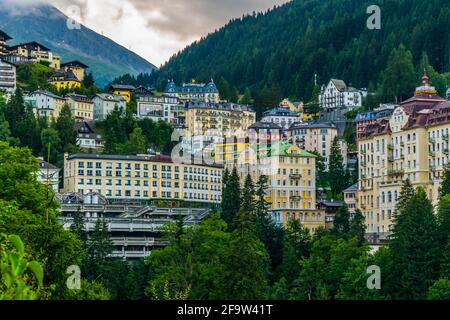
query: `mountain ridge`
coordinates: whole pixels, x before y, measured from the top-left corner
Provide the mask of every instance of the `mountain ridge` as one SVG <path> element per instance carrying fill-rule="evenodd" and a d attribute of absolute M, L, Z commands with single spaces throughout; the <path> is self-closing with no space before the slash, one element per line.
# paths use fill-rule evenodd
<path fill-rule="evenodd" d="M 142 73 L 150 73 L 158 68 L 157 67 L 130 50 L 108 38 L 80 24 L 81 28 L 71 30 L 67 29 L 67 16 L 55 7 L 48 5 L 41 5 L 25 14 L 12 15 L 6 8 L 0 8 L 0 28 L 15 39 L 7 43 L 11 45 L 31 41 L 36 41 L 50 48 L 56 54 L 61 56 L 63 62 L 71 60 L 81 60 L 91 68 L 87 69 L 93 72 L 97 85 L 105 86 L 116 77 L 128 73 L 135 75 Z"/>

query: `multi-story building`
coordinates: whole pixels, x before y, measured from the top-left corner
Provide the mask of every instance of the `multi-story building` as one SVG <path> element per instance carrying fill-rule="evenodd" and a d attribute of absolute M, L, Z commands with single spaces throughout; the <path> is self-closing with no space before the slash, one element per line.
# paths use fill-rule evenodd
<path fill-rule="evenodd" d="M 2 57 L 6 55 L 9 51 L 7 47 L 6 42 L 12 39 L 14 39 L 13 38 L 1 30 L 0 31 L 0 57 Z"/>
<path fill-rule="evenodd" d="M 338 136 L 338 131 L 335 125 L 328 123 L 297 123 L 292 125 L 285 133 L 289 142 L 298 146 L 299 148 L 310 151 L 316 151 L 321 154 L 325 163 L 328 164 L 331 153 L 331 147 L 335 138 Z"/>
<path fill-rule="evenodd" d="M 185 109 L 183 104 L 180 104 L 178 98 L 165 95 L 157 97 L 158 96 L 141 96 L 137 103 L 137 118 L 149 118 L 155 121 L 161 120 L 172 124 L 179 125 L 184 124 L 184 117 Z"/>
<path fill-rule="evenodd" d="M 140 100 L 140 98 L 145 97 L 154 96 L 154 89 L 152 88 L 148 88 L 141 85 L 141 86 L 136 87 L 133 93 L 137 100 Z"/>
<path fill-rule="evenodd" d="M 179 86 L 172 80 L 168 82 L 164 92 L 169 96 L 177 98 L 183 103 L 199 100 L 208 103 L 219 103 L 220 99 L 219 91 L 216 85 L 212 79 L 208 84 L 192 82 L 187 84 L 185 83 Z"/>
<path fill-rule="evenodd" d="M 116 84 L 112 84 L 109 88 L 109 92 L 114 94 L 117 95 L 122 95 L 128 104 L 129 103 L 130 103 L 134 92 L 136 88 L 135 87 L 130 85 Z"/>
<path fill-rule="evenodd" d="M 65 72 L 69 72 L 73 73 L 80 82 L 84 81 L 85 71 L 88 67 L 89 68 L 88 66 L 79 61 L 75 60 L 76 61 L 71 61 L 64 63 L 60 65 L 60 69 Z"/>
<path fill-rule="evenodd" d="M 94 109 L 94 121 L 101 121 L 106 119 L 107 115 L 111 113 L 115 108 L 126 110 L 126 102 L 125 98 L 121 95 L 117 95 L 108 93 L 104 94 L 96 94 L 93 99 Z"/>
<path fill-rule="evenodd" d="M 113 246 L 113 250 L 109 257 L 114 258 L 141 259 L 149 255 L 152 250 L 161 248 L 167 245 L 168 241 L 164 237 L 164 229 L 168 221 L 177 221 L 181 217 L 185 226 L 195 225 L 200 223 L 211 211 L 207 209 L 179 208 L 165 208 L 154 206 L 126 204 L 110 204 L 105 197 L 97 193 L 82 195 L 75 193 L 66 193 L 68 194 L 58 195 L 58 199 L 61 204 L 59 210 L 61 214 L 60 219 L 67 230 L 73 225 L 75 214 L 81 213 L 84 219 L 87 234 L 94 232 L 96 223 L 99 219 L 104 219 L 108 225 L 108 229 Z"/>
<path fill-rule="evenodd" d="M 25 97 L 24 98 L 25 103 L 30 105 L 33 109 L 35 113 L 41 117 L 44 117 L 57 119 L 64 105 L 68 101 L 64 98 L 47 91 L 38 90 Z"/>
<path fill-rule="evenodd" d="M 67 99 L 67 102 L 70 107 L 72 114 L 76 119 L 80 121 L 87 120 L 94 120 L 94 103 L 89 97 L 82 95 L 71 93 L 73 94 L 68 94 L 64 97 Z"/>
<path fill-rule="evenodd" d="M 367 126 L 376 125 L 377 121 L 381 119 L 388 119 L 399 105 L 391 104 L 381 104 L 380 107 L 372 111 L 358 113 L 355 119 L 357 132 L 357 139 L 359 139 L 360 134 L 364 134 Z"/>
<path fill-rule="evenodd" d="M 125 202 L 130 201 L 146 203 L 158 200 L 172 202 L 191 202 L 206 205 L 214 206 L 219 204 L 221 200 L 222 176 L 223 170 L 221 166 L 198 164 L 190 164 L 176 163 L 172 158 L 163 156 L 138 155 L 136 156 L 93 154 L 76 154 L 70 155 L 66 154 L 64 159 L 64 192 L 77 192 L 81 194 L 86 194 L 92 192 L 99 192 L 112 202 Z"/>
<path fill-rule="evenodd" d="M 81 121 L 76 123 L 74 128 L 77 133 L 77 145 L 80 149 L 101 151 L 104 146 L 104 141 L 101 135 L 93 130 L 92 125 L 85 121 Z"/>
<path fill-rule="evenodd" d="M 59 90 L 61 90 L 68 89 L 69 90 L 82 87 L 81 86 L 81 81 L 77 78 L 73 72 L 58 71 L 58 72 L 53 73 L 49 79 L 48 82 L 54 86 Z"/>
<path fill-rule="evenodd" d="M 416 89 L 415 96 L 408 100 L 401 103 L 389 118 L 378 119 L 376 123 L 366 127 L 360 134 L 358 143 L 360 168 L 359 173 L 359 197 L 358 206 L 366 217 L 367 232 L 371 238 L 382 240 L 392 232 L 393 216 L 403 180 L 409 179 L 415 187 L 422 186 L 434 204 L 437 204 L 438 192 L 444 169 L 449 160 L 450 101 L 438 96 L 434 87 L 430 86 L 428 77 L 425 73 L 422 85 Z"/>
<path fill-rule="evenodd" d="M 296 146 L 283 141 L 273 142 L 268 148 L 259 148 L 256 153 L 247 157 L 242 157 L 240 161 L 236 164 L 227 164 L 226 167 L 232 170 L 235 165 L 243 184 L 248 173 L 252 177 L 253 181 L 258 181 L 261 175 L 268 176 L 268 187 L 266 200 L 271 204 L 270 211 L 275 222 L 286 225 L 290 219 L 298 219 L 313 233 L 320 227 L 325 227 L 325 212 L 316 209 L 315 164 L 315 156 L 301 149 Z"/>
<path fill-rule="evenodd" d="M 24 43 L 16 45 L 9 47 L 9 51 L 12 56 L 19 56 L 27 58 L 28 62 L 46 62 L 52 68 L 56 70 L 60 70 L 60 56 L 54 55 L 52 51 L 48 48 L 41 44 L 36 42 L 30 42 L 28 43 Z"/>
<path fill-rule="evenodd" d="M 363 98 L 367 95 L 367 90 L 363 89 L 359 90 L 352 87 L 347 86 L 343 80 L 331 79 L 327 86 L 322 86 L 321 92 L 319 96 L 319 104 L 323 110 L 331 111 L 337 109 L 352 109 L 361 107 Z"/>
<path fill-rule="evenodd" d="M 214 158 L 216 163 L 221 164 L 234 164 L 239 162 L 241 157 L 246 156 L 245 152 L 247 152 L 248 148 L 252 148 L 256 151 L 260 148 L 265 148 L 270 147 L 272 143 L 277 143 L 283 139 L 283 129 L 277 124 L 269 122 L 256 122 L 248 128 L 247 135 L 240 137 L 229 137 L 220 142 L 214 144 Z"/>
<path fill-rule="evenodd" d="M 245 134 L 249 127 L 256 122 L 256 113 L 248 106 L 241 105 L 230 103 L 221 104 L 213 103 L 208 103 L 200 101 L 193 101 L 187 104 L 185 116 L 185 123 L 187 130 L 191 136 L 199 136 L 204 135 L 225 137 L 232 136 L 236 136 L 240 134 Z"/>
<path fill-rule="evenodd" d="M 10 93 L 14 92 L 16 88 L 16 78 L 17 80 L 16 66 L 13 64 L 4 60 L 0 59 L 0 91 L 2 91 Z"/>
<path fill-rule="evenodd" d="M 264 112 L 261 122 L 267 122 L 274 123 L 281 126 L 285 130 L 289 129 L 289 127 L 295 123 L 298 123 L 302 122 L 299 113 L 289 110 L 291 109 L 284 108 L 278 107 L 280 108 L 275 108 Z"/>
<path fill-rule="evenodd" d="M 358 182 L 350 187 L 343 191 L 344 195 L 344 201 L 347 206 L 350 213 L 353 214 L 356 212 L 358 200 Z"/>

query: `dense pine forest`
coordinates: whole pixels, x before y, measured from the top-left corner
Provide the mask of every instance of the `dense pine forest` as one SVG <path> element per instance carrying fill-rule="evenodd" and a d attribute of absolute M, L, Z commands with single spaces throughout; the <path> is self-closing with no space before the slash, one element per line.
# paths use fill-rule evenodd
<path fill-rule="evenodd" d="M 402 43 L 411 54 L 413 65 L 417 66 L 424 54 L 428 55 L 430 63 L 438 73 L 449 72 L 450 32 L 450 2 L 446 0 L 381 0 L 376 2 L 364 0 L 337 0 L 331 1 L 309 0 L 295 0 L 282 6 L 263 13 L 248 15 L 232 21 L 221 29 L 194 43 L 181 52 L 173 56 L 156 75 L 158 88 L 163 88 L 166 80 L 171 78 L 179 82 L 195 79 L 206 81 L 213 77 L 219 80 L 222 76 L 242 93 L 248 86 L 255 97 L 266 87 L 281 90 L 282 95 L 309 101 L 314 87 L 314 74 L 318 74 L 319 84 L 327 82 L 332 77 L 339 78 L 356 87 L 368 87 L 372 90 L 378 89 L 382 90 L 383 78 L 389 58 Z M 381 8 L 381 30 L 369 30 L 365 24 L 369 16 L 366 12 L 367 7 L 374 4 Z M 395 99 L 391 95 L 385 99 Z"/>

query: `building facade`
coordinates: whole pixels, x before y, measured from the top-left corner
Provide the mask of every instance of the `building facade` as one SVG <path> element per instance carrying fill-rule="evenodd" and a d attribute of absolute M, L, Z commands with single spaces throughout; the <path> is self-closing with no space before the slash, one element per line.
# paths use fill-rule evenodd
<path fill-rule="evenodd" d="M 102 121 L 106 119 L 107 115 L 111 113 L 115 108 L 126 110 L 126 102 L 125 98 L 121 95 L 117 95 L 108 93 L 104 94 L 96 94 L 92 100 L 94 105 L 93 107 L 94 117 L 94 121 Z"/>
<path fill-rule="evenodd" d="M 81 87 L 81 83 L 78 79 L 73 72 L 58 71 L 58 72 L 53 73 L 49 79 L 48 82 L 54 86 L 59 90 L 69 89 L 67 90 L 69 90 Z"/>
<path fill-rule="evenodd" d="M 300 117 L 299 113 L 289 110 L 291 109 L 283 108 L 279 107 L 279 108 L 272 109 L 264 112 L 261 122 L 268 122 L 276 124 L 281 126 L 285 130 L 289 129 L 289 127 L 295 123 L 299 123 L 302 122 L 302 118 Z"/>
<path fill-rule="evenodd" d="M 136 88 L 134 86 L 128 85 L 116 84 L 110 85 L 109 92 L 116 95 L 122 95 L 126 101 L 126 103 L 130 103 L 132 99 L 133 93 L 134 92 Z"/>
<path fill-rule="evenodd" d="M 292 125 L 285 133 L 288 141 L 293 144 L 297 145 L 300 148 L 309 151 L 316 151 L 320 153 L 325 163 L 328 165 L 331 153 L 331 147 L 335 138 L 338 136 L 338 131 L 335 125 L 328 123 L 298 123 Z M 347 156 L 345 153 L 345 159 Z"/>
<path fill-rule="evenodd" d="M 48 63 L 49 66 L 55 70 L 60 70 L 61 57 L 53 54 L 52 50 L 37 42 L 30 42 L 28 43 L 24 43 L 16 45 L 9 47 L 9 53 L 13 56 L 20 56 L 26 58 L 28 62 L 43 62 Z"/>
<path fill-rule="evenodd" d="M 105 196 L 109 200 L 115 202 L 135 201 L 142 202 L 161 200 L 177 202 L 192 202 L 207 205 L 216 205 L 220 203 L 221 199 L 222 178 L 223 168 L 219 166 L 175 163 L 171 157 L 142 155 L 134 156 L 127 156 L 95 154 L 78 154 L 70 155 L 66 154 L 64 165 L 64 192 L 76 192 L 82 194 L 97 192 Z"/>
<path fill-rule="evenodd" d="M 449 160 L 450 102 L 438 96 L 434 87 L 430 86 L 428 76 L 424 74 L 422 86 L 418 87 L 414 97 L 401 103 L 389 118 L 381 118 L 375 123 L 367 127 L 361 132 L 358 143 L 360 168 L 359 177 L 358 207 L 363 213 L 366 219 L 367 231 L 369 235 L 382 240 L 390 235 L 393 225 L 393 217 L 403 181 L 409 179 L 414 187 L 422 186 L 433 204 L 437 204 L 439 187 L 442 180 L 443 171 Z"/>
<path fill-rule="evenodd" d="M 180 125 L 184 123 L 185 111 L 184 105 L 179 103 L 178 98 L 165 95 L 160 97 L 154 96 L 141 96 L 137 103 L 137 118 L 149 118 L 155 121 L 161 120 L 171 124 Z"/>
<path fill-rule="evenodd" d="M 350 187 L 343 191 L 344 195 L 344 201 L 347 206 L 350 213 L 353 214 L 355 213 L 357 209 L 358 197 L 358 182 Z"/>
<path fill-rule="evenodd" d="M 0 57 L 3 57 L 8 54 L 9 51 L 6 43 L 13 38 L 1 30 L 0 31 Z"/>
<path fill-rule="evenodd" d="M 180 102 L 185 103 L 198 100 L 207 103 L 219 103 L 220 99 L 219 91 L 216 85 L 212 79 L 208 84 L 192 82 L 187 84 L 185 83 L 179 86 L 173 81 L 169 81 L 164 91 L 165 94 L 172 97 L 178 98 Z"/>
<path fill-rule="evenodd" d="M 77 133 L 77 140 L 76 138 L 77 146 L 82 149 L 89 150 L 101 151 L 104 146 L 104 141 L 101 135 L 93 130 L 92 125 L 85 121 L 75 123 L 75 128 L 74 128 Z"/>
<path fill-rule="evenodd" d="M 241 105 L 230 103 L 221 104 L 213 103 L 207 103 L 199 101 L 195 101 L 187 104 L 185 115 L 185 125 L 191 136 L 200 136 L 204 135 L 225 137 L 241 135 L 245 134 L 250 126 L 256 122 L 256 113 L 248 106 Z"/>
<path fill-rule="evenodd" d="M 16 89 L 16 82 L 17 78 L 16 67 L 15 65 L 9 62 L 0 59 L 0 90 L 9 93 L 13 93 Z"/>
<path fill-rule="evenodd" d="M 235 166 L 243 184 L 248 174 L 249 174 L 256 183 L 262 174 L 268 177 L 268 187 L 266 200 L 271 204 L 270 212 L 275 222 L 280 224 L 285 225 L 292 219 L 298 219 L 313 233 L 320 227 L 325 227 L 325 216 L 324 212 L 316 209 L 316 188 L 315 183 L 316 179 L 315 156 L 301 149 L 296 146 L 283 141 L 278 141 L 265 148 L 259 148 L 256 154 L 241 159 L 237 164 L 227 164 L 227 169 L 232 170 Z"/>
<path fill-rule="evenodd" d="M 94 104 L 92 100 L 88 97 L 83 95 L 75 94 L 72 93 L 65 96 L 67 102 L 70 107 L 72 114 L 78 121 L 82 121 L 86 120 L 88 121 L 94 119 Z"/>
<path fill-rule="evenodd" d="M 65 72 L 70 72 L 74 74 L 77 79 L 81 82 L 84 80 L 85 74 L 85 70 L 89 67 L 81 62 L 74 60 L 76 61 L 71 61 L 64 63 L 60 65 L 60 69 Z"/>
<path fill-rule="evenodd" d="M 321 92 L 319 96 L 319 104 L 323 110 L 330 111 L 336 109 L 349 109 L 349 110 L 361 107 L 363 98 L 367 95 L 367 90 L 363 89 L 359 90 L 352 87 L 347 86 L 343 80 L 331 79 L 327 86 L 322 86 Z"/>
<path fill-rule="evenodd" d="M 51 189 L 56 193 L 58 193 L 59 189 L 60 177 L 59 172 L 60 174 L 61 169 L 43 160 L 43 158 L 39 158 L 39 170 L 37 173 L 37 180 L 42 183 L 49 186 L 49 189 Z"/>
<path fill-rule="evenodd" d="M 64 98 L 47 91 L 38 90 L 25 97 L 24 98 L 25 103 L 30 105 L 33 109 L 35 113 L 41 117 L 46 117 L 50 119 L 52 118 L 57 119 L 64 105 L 68 101 Z"/>

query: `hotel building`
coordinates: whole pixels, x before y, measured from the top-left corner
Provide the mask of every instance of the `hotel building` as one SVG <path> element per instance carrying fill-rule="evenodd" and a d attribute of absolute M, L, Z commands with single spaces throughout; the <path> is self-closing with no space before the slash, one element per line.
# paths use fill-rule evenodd
<path fill-rule="evenodd" d="M 200 164 L 192 164 L 174 163 L 172 158 L 161 156 L 139 155 L 135 156 L 90 154 L 76 154 L 70 155 L 66 154 L 64 160 L 64 187 L 63 192 L 76 192 L 82 194 L 97 192 L 103 195 L 111 202 L 136 202 L 145 203 L 151 200 L 161 200 L 175 203 L 190 202 L 211 206 L 218 205 L 221 200 L 222 176 L 223 168 L 219 166 L 212 166 Z"/>
<path fill-rule="evenodd" d="M 262 174 L 268 176 L 268 187 L 266 200 L 271 204 L 270 211 L 274 220 L 278 223 L 285 225 L 292 219 L 298 219 L 313 233 L 320 227 L 325 227 L 325 212 L 316 209 L 316 188 L 315 183 L 316 179 L 315 156 L 301 149 L 296 146 L 283 141 L 279 141 L 268 144 L 267 148 L 259 148 L 254 158 L 249 151 L 250 156 L 241 158 L 236 165 L 242 184 L 249 173 L 256 184 Z M 231 171 L 235 164 L 227 164 L 226 167 Z"/>
<path fill-rule="evenodd" d="M 445 166 L 449 163 L 450 102 L 438 96 L 434 87 L 430 86 L 428 77 L 425 73 L 422 81 L 422 85 L 416 89 L 415 96 L 408 100 L 401 103 L 389 118 L 380 118 L 360 132 L 358 144 L 359 154 L 359 178 L 358 207 L 365 215 L 368 234 L 382 240 L 391 233 L 393 224 L 393 216 L 403 181 L 409 179 L 414 187 L 422 186 L 433 204 L 437 204 L 438 198 L 438 192 Z"/>
<path fill-rule="evenodd" d="M 185 103 L 193 101 L 202 101 L 206 103 L 219 103 L 220 100 L 219 91 L 216 85 L 212 79 L 208 84 L 194 82 L 186 84 L 186 83 L 179 87 L 173 80 L 168 82 L 164 92 L 167 95 L 171 97 L 178 98 L 180 102 Z"/>

